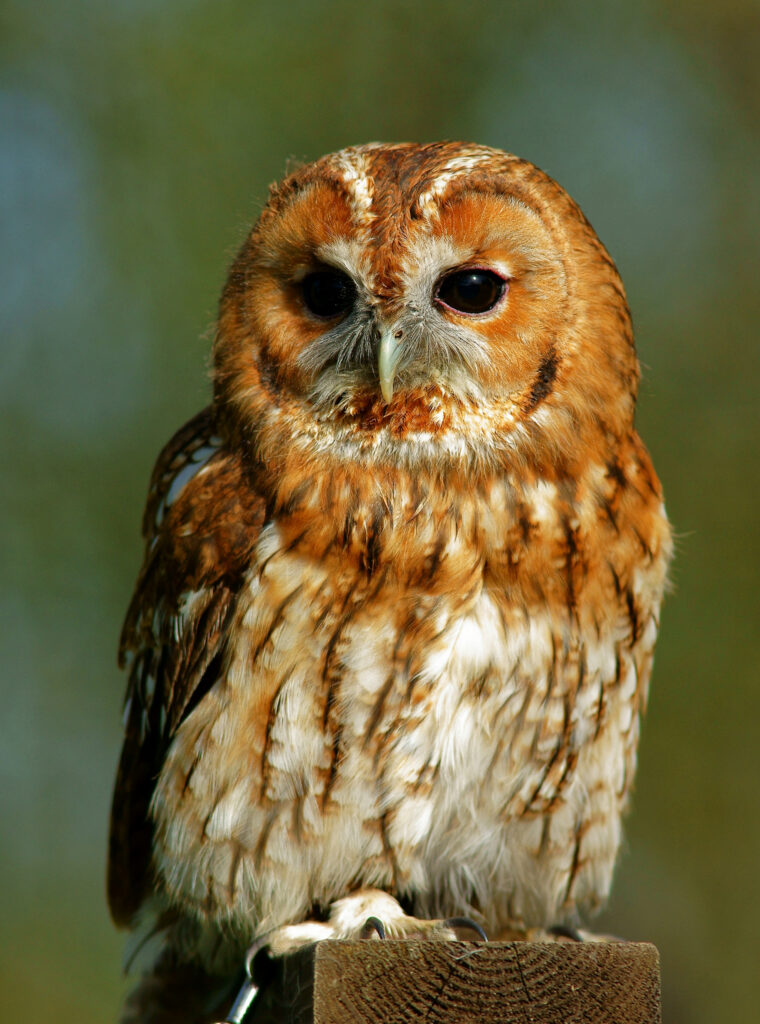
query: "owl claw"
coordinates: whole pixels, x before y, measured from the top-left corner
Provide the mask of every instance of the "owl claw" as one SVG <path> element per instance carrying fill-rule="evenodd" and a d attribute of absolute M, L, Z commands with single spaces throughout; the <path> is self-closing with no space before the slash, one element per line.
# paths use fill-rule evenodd
<path fill-rule="evenodd" d="M 385 927 L 380 919 L 371 915 L 365 923 L 360 934 L 360 939 L 370 939 L 370 934 L 374 931 L 378 936 L 383 941 L 386 937 Z"/>
<path fill-rule="evenodd" d="M 482 926 L 468 917 L 453 917 L 445 919 L 442 923 L 444 927 L 455 929 L 468 929 L 476 932 L 482 942 L 488 942 L 488 937 Z"/>

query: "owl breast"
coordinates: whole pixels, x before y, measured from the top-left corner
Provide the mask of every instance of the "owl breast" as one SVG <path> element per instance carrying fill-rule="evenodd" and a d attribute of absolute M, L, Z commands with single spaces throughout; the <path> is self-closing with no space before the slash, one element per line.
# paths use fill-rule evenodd
<path fill-rule="evenodd" d="M 592 904 L 606 893 L 619 838 L 618 820 L 638 728 L 638 673 L 628 631 L 613 607 L 598 615 L 593 640 L 582 641 L 577 616 L 544 600 L 529 607 L 524 597 L 498 580 L 459 530 L 415 567 L 411 546 L 405 550 L 404 571 L 372 573 L 322 551 L 317 558 L 303 537 L 296 544 L 273 522 L 262 531 L 254 565 L 241 592 L 220 678 L 181 726 L 167 756 L 152 805 L 156 828 L 155 862 L 171 898 L 246 933 L 285 924 L 361 885 L 377 886 L 409 899 L 419 914 L 452 914 L 467 906 L 484 914 L 490 926 L 557 919 L 577 902 Z"/>

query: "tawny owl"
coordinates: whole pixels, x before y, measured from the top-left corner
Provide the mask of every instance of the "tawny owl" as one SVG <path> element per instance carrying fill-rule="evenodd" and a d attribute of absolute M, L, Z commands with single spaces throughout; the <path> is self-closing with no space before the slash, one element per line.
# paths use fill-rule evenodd
<path fill-rule="evenodd" d="M 658 479 L 633 425 L 638 369 L 624 290 L 613 262 L 578 207 L 553 180 L 525 160 L 479 145 L 363 145 L 304 166 L 278 184 L 233 265 L 223 294 L 214 349 L 213 404 L 180 430 L 157 460 L 145 517 L 146 556 L 123 632 L 122 657 L 129 670 L 125 739 L 113 806 L 109 883 L 112 916 L 135 930 L 148 970 L 125 1012 L 129 1021 L 206 1020 L 222 1007 L 247 943 L 260 934 L 322 918 L 294 935 L 355 935 L 373 913 L 395 934 L 411 934 L 422 919 L 470 914 L 495 934 L 555 925 L 598 906 L 608 893 L 634 768 L 671 542 Z M 172 1017 L 187 978 L 194 979 L 193 1015 Z"/>

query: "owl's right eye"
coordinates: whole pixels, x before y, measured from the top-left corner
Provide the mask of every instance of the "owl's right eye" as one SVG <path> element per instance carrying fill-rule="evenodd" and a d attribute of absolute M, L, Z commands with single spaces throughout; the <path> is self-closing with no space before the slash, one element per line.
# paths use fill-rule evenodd
<path fill-rule="evenodd" d="M 353 305 L 356 297 L 356 288 L 350 277 L 338 270 L 332 269 L 325 269 L 308 274 L 301 283 L 302 296 L 308 310 L 319 317 L 330 318 L 347 313 Z"/>

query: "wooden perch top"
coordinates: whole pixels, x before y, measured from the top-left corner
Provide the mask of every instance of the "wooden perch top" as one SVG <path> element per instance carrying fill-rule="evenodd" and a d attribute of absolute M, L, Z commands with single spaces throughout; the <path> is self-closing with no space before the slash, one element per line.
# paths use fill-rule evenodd
<path fill-rule="evenodd" d="M 252 1019 L 256 1024 L 277 1020 L 285 1024 L 469 1024 L 661 1024 L 658 950 L 650 944 L 613 942 L 545 943 L 481 943 L 386 940 L 387 941 L 325 942 L 281 962 L 274 982 L 262 995 Z"/>

